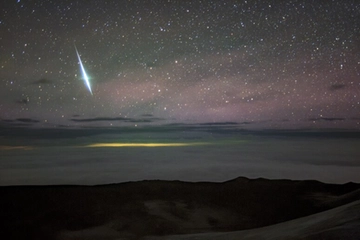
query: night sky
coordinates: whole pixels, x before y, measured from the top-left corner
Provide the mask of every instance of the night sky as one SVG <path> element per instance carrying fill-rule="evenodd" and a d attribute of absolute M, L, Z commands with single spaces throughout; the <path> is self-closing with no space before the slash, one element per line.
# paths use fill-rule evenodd
<path fill-rule="evenodd" d="M 125 1 L 65 0 L 61 1 L 5 0 L 0 2 L 0 120 L 2 125 L 29 125 L 37 127 L 80 126 L 118 126 L 179 123 L 227 123 L 232 122 L 256 128 L 313 128 L 360 129 L 360 4 L 358 0 L 246 1 L 182 1 L 178 0 L 146 1 Z M 86 87 L 76 52 L 75 45 L 90 79 L 93 95 Z"/>

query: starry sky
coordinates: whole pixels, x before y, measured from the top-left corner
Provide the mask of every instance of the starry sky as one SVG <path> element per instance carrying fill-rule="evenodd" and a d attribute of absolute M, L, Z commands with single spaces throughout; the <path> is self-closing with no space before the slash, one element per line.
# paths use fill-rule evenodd
<path fill-rule="evenodd" d="M 45 1 L 25 0 L 7 0 L 0 2 L 0 123 L 5 126 L 70 127 L 88 126 L 93 127 L 156 125 L 175 123 L 189 124 L 206 123 L 211 124 L 232 123 L 251 128 L 309 128 L 360 129 L 360 3 L 356 0 L 231 1 L 205 1 L 155 0 L 151 1 L 79 0 Z M 75 45 L 90 80 L 93 94 L 86 87 L 77 56 Z"/>

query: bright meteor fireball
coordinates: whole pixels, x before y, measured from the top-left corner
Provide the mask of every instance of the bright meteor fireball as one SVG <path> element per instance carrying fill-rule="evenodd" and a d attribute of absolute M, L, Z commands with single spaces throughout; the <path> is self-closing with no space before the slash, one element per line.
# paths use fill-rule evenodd
<path fill-rule="evenodd" d="M 89 79 L 86 72 L 81 59 L 78 51 L 75 45 L 74 45 L 77 55 L 81 68 L 82 73 L 83 77 L 83 78 L 88 89 L 91 94 L 92 95 L 93 95 L 91 87 L 89 80 Z"/>

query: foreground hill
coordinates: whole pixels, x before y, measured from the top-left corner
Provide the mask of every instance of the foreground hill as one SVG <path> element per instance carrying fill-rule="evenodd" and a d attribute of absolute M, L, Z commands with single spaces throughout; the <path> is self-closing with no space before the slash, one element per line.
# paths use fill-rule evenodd
<path fill-rule="evenodd" d="M 360 200 L 332 209 L 316 214 L 266 227 L 240 231 L 228 232 L 206 233 L 199 234 L 158 237 L 148 237 L 147 240 L 229 240 L 288 240 L 292 239 L 311 240 L 317 240 L 321 239 L 332 240 L 338 239 L 357 240 L 360 238 Z"/>
<path fill-rule="evenodd" d="M 220 235 L 225 232 L 236 231 L 263 227 L 307 216 L 345 205 L 350 203 L 351 208 L 359 208 L 360 190 L 360 184 L 351 183 L 340 185 L 323 183 L 315 181 L 299 181 L 238 178 L 227 182 L 221 183 L 198 182 L 194 183 L 175 181 L 145 181 L 96 186 L 13 186 L 0 188 L 0 203 L 3 209 L 0 213 L 3 231 L 9 239 L 140 239 L 148 236 L 152 237 L 181 234 L 191 234 L 217 232 L 211 239 L 232 239 Z M 169 239 L 196 239 L 189 235 L 184 235 L 179 238 L 173 236 Z M 299 224 L 289 224 L 289 231 Z M 344 210 L 343 215 L 349 214 L 353 211 Z M 209 239 L 210 235 L 202 235 L 207 237 L 198 239 Z M 276 231 L 282 227 L 275 228 L 271 231 Z"/>

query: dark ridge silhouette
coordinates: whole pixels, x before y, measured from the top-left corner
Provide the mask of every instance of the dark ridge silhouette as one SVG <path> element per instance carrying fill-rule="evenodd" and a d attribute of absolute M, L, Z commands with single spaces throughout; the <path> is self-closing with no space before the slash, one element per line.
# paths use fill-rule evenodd
<path fill-rule="evenodd" d="M 283 222 L 321 212 L 360 199 L 359 192 L 360 184 L 353 183 L 343 184 L 327 184 L 316 181 L 305 181 L 250 179 L 242 177 L 221 183 L 199 182 L 163 181 L 157 180 L 93 186 L 16 186 L 0 187 L 0 205 L 3 209 L 0 213 L 0 218 L 4 220 L 2 226 L 6 233 L 7 239 L 55 239 L 60 233 L 76 231 L 111 225 L 111 231 L 123 237 L 133 236 L 127 239 L 137 239 L 141 237 L 153 235 L 158 236 L 174 234 L 183 234 L 220 231 L 235 231 L 261 227 Z"/>

